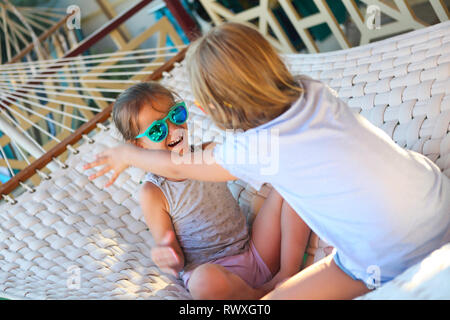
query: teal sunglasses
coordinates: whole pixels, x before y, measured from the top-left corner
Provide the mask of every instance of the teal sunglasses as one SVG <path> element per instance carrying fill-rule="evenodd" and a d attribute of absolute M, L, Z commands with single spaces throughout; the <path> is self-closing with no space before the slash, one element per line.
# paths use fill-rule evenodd
<path fill-rule="evenodd" d="M 184 124 L 187 120 L 188 116 L 188 111 L 186 105 L 184 101 L 177 103 L 172 107 L 170 109 L 166 117 L 162 119 L 154 121 L 147 129 L 145 132 L 136 136 L 136 139 L 146 136 L 153 142 L 157 143 L 163 141 L 167 137 L 169 129 L 166 120 L 172 121 L 171 122 L 176 125 L 180 125 Z"/>

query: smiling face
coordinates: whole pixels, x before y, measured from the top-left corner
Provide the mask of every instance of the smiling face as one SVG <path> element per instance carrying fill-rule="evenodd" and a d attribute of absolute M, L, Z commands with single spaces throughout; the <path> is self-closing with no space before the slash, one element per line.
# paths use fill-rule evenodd
<path fill-rule="evenodd" d="M 187 124 L 177 125 L 167 119 L 166 123 L 168 127 L 168 135 L 162 142 L 154 142 L 145 136 L 137 139 L 135 143 L 138 146 L 142 148 L 154 150 L 167 150 L 179 153 L 183 150 L 188 147 L 187 130 Z M 147 129 L 154 121 L 162 119 L 167 116 L 168 113 L 173 104 L 170 98 L 164 96 L 160 96 L 151 104 L 144 104 L 139 111 L 138 120 L 139 134 L 144 133 Z"/>

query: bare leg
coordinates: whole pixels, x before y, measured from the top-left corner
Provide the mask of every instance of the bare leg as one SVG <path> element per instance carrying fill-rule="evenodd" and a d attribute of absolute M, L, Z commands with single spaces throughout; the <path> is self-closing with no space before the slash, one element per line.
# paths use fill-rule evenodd
<path fill-rule="evenodd" d="M 277 283 L 297 273 L 300 269 L 310 232 L 309 228 L 298 215 L 280 195 L 273 189 L 262 206 L 256 217 L 252 227 L 252 239 L 256 249 L 268 267 L 275 276 L 272 280 L 262 286 L 260 289 L 266 293 L 273 289 Z"/>
<path fill-rule="evenodd" d="M 286 201 L 283 200 L 281 216 L 281 248 L 280 268 L 279 270 L 272 280 L 263 285 L 261 288 L 266 292 L 273 290 L 276 285 L 299 272 L 301 267 L 304 254 L 307 245 L 311 230 Z"/>
<path fill-rule="evenodd" d="M 252 241 L 259 254 L 270 270 L 274 275 L 279 269 L 280 265 L 281 223 L 281 209 L 284 200 L 275 189 L 272 189 L 256 216 L 252 226 Z"/>
<path fill-rule="evenodd" d="M 196 268 L 193 272 L 188 283 L 188 288 L 193 298 L 200 300 L 213 300 L 258 299 L 262 297 L 264 293 L 260 290 L 251 288 L 247 283 L 238 276 L 220 265 L 214 264 L 203 264 Z"/>
<path fill-rule="evenodd" d="M 293 275 L 299 271 L 304 253 L 310 233 L 310 229 L 274 188 L 268 196 L 256 217 L 252 227 L 252 241 L 259 254 L 275 277 L 265 285 L 260 288 L 255 289 L 251 287 L 237 275 L 230 272 L 222 266 L 214 264 L 205 264 L 198 267 L 194 270 L 188 283 L 188 287 L 194 299 L 259 299 L 281 281 Z"/>
<path fill-rule="evenodd" d="M 298 273 L 294 276 L 283 283 L 270 293 L 263 297 L 263 299 L 277 299 L 281 300 L 308 299 L 352 299 L 370 291 L 362 281 L 354 280 L 341 270 L 335 263 L 332 254 L 321 260 Z"/>

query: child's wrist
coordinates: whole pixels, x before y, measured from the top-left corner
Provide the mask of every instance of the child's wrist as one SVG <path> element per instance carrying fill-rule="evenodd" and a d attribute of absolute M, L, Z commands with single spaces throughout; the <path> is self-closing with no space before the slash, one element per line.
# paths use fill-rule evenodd
<path fill-rule="evenodd" d="M 136 158 L 136 152 L 141 149 L 140 148 L 136 146 L 129 144 L 125 144 L 124 147 L 124 149 L 121 155 L 124 163 L 129 166 L 131 166 L 133 165 L 132 160 Z"/>

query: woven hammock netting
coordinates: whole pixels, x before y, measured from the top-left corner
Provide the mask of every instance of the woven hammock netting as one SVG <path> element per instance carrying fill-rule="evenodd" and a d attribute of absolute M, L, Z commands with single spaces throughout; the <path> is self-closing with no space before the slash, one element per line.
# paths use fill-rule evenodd
<path fill-rule="evenodd" d="M 191 299 L 179 279 L 161 273 L 150 258 L 150 249 L 155 244 L 143 218 L 138 199 L 140 183 L 146 172 L 137 168 L 130 168 L 121 174 L 112 187 L 104 188 L 110 174 L 91 181 L 87 177 L 98 169 L 83 170 L 82 166 L 103 150 L 122 142 L 112 122 L 108 120 L 84 138 L 85 142 L 71 149 L 65 161 L 54 159 L 49 174 L 43 174 L 39 184 L 23 186 L 25 192 L 15 197 L 16 204 L 5 200 L 0 206 L 0 296 L 37 299 Z M 450 21 L 353 49 L 317 54 L 290 54 L 282 56 L 293 74 L 305 74 L 329 84 L 355 113 L 360 113 L 373 124 L 382 129 L 400 146 L 424 154 L 436 163 L 446 176 L 450 176 Z M 14 143 L 14 148 L 26 160 L 33 151 L 37 156 L 45 151 L 33 135 L 21 127 L 27 123 L 50 140 L 62 141 L 57 135 L 64 131 L 74 132 L 73 123 L 83 123 L 112 101 L 123 88 L 140 81 L 166 60 L 175 55 L 180 47 L 154 50 L 150 49 L 106 55 L 81 56 L 77 58 L 20 63 L 0 66 L 1 121 L 13 127 L 12 133 L 20 135 L 23 141 Z M 414 266 L 389 284 L 361 298 L 399 297 L 436 298 L 448 296 L 449 292 L 436 286 L 450 282 L 450 245 L 446 245 L 426 258 L 421 266 Z M 175 91 L 186 101 L 190 112 L 188 125 L 191 143 L 196 144 L 212 140 L 223 133 L 194 105 L 183 62 L 176 64 L 171 72 L 165 74 L 161 82 Z M 250 224 L 271 188 L 267 185 L 256 191 L 243 181 L 229 182 L 230 189 L 240 205 Z M 60 71 L 42 77 L 42 83 L 27 85 L 23 78 L 38 77 L 41 71 L 54 64 L 62 64 Z M 317 238 L 307 248 L 317 262 L 323 255 L 324 241 Z M 79 285 L 75 289 L 69 282 L 78 275 Z M 44 117 L 42 122 L 28 120 L 31 115 Z M 51 109 L 53 117 L 41 114 L 46 107 Z M 2 156 L 6 158 L 6 151 L 2 148 Z"/>

